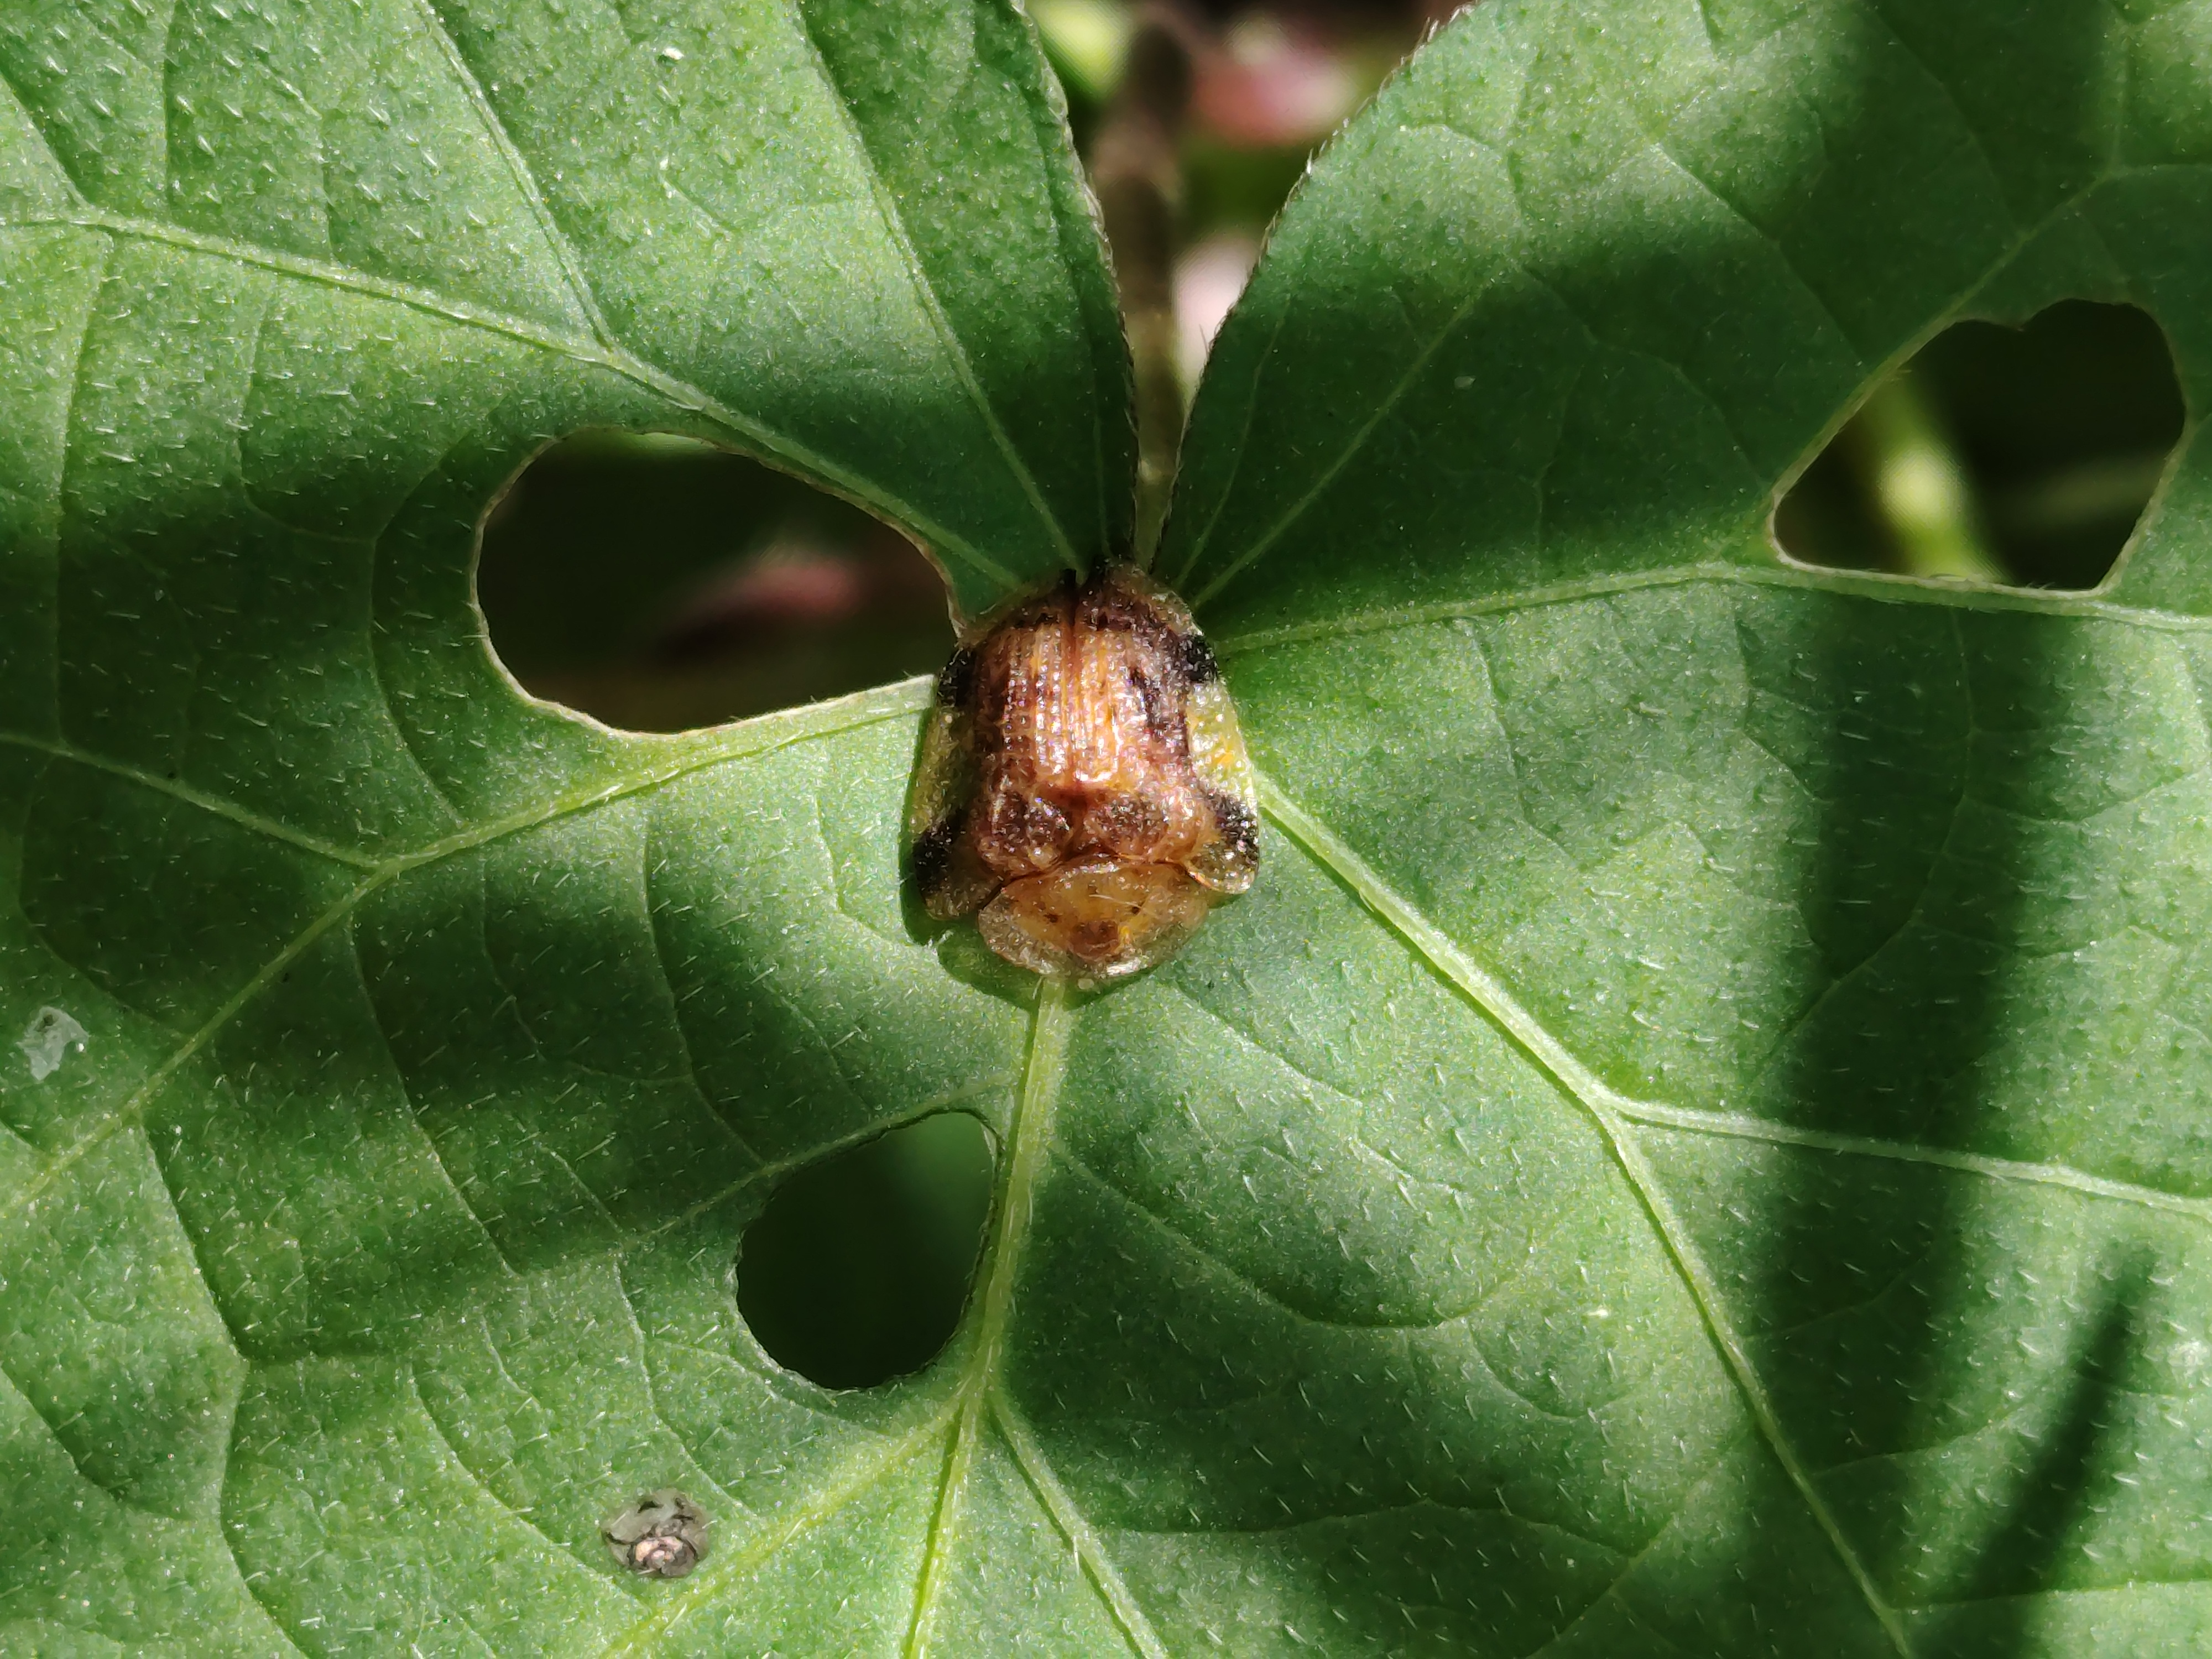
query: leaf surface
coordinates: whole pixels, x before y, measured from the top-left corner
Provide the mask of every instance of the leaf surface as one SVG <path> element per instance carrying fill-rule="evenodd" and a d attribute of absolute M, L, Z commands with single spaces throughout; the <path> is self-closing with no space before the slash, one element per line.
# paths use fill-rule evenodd
<path fill-rule="evenodd" d="M 676 428 L 745 447 L 868 504 L 931 543 L 966 605 L 1127 537 L 1127 386 L 1107 278 L 1050 84 L 1022 19 L 996 4 L 29 3 L 0 18 L 1 796 L 12 902 L 1 915 L 0 1345 L 1 1636 L 27 1650 L 1668 1654 L 2185 1651 L 2212 1636 L 2209 905 L 2203 477 L 2191 439 L 2107 592 L 2027 595 L 1796 569 L 1767 540 L 1772 494 L 1882 368 L 1954 315 L 2023 316 L 2062 296 L 2132 299 L 2165 325 L 2193 405 L 2212 358 L 2205 7 L 1492 3 L 1455 21 L 1336 142 L 1289 211 L 1208 369 L 1163 559 L 1224 654 L 1266 782 L 1267 868 L 1174 963 L 1100 998 L 1041 994 L 959 931 L 918 933 L 899 886 L 897 825 L 926 687 L 912 684 L 679 739 L 622 738 L 524 702 L 487 654 L 468 591 L 474 527 L 489 498 L 545 438 L 591 423 Z M 742 1232 L 782 1174 L 897 1123 L 957 1109 L 999 1137 L 1000 1196 L 966 1322 L 930 1369 L 879 1389 L 832 1395 L 777 1369 L 750 1340 L 730 1288 Z M 714 1515 L 714 1553 L 680 1583 L 625 1577 L 596 1532 L 636 1492 L 671 1485 Z"/>

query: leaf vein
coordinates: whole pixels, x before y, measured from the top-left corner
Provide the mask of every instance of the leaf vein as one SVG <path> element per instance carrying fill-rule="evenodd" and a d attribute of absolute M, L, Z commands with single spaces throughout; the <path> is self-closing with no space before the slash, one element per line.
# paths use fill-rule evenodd
<path fill-rule="evenodd" d="M 2041 1185 L 2067 1189 L 2084 1196 L 2167 1212 L 2212 1225 L 2212 1199 L 2172 1193 L 2144 1184 L 2096 1176 L 2061 1164 L 2032 1162 L 1921 1146 L 1879 1138 L 1847 1135 L 1775 1123 L 1740 1115 L 1614 1099 L 1611 1108 L 1618 1115 L 1633 1121 L 1701 1134 L 1759 1141 L 1842 1155 L 1917 1164 L 1981 1176 L 1994 1181 Z"/>
<path fill-rule="evenodd" d="M 604 1591 L 607 1587 L 605 1581 L 579 1563 L 574 1552 L 544 1532 L 524 1509 L 511 1504 L 495 1491 L 453 1442 L 422 1391 L 414 1367 L 410 1364 L 404 1369 L 408 1391 L 439 1447 L 466 1479 L 468 1484 L 480 1492 L 504 1515 L 520 1523 L 544 1548 L 568 1565 L 586 1572 L 590 1589 Z"/>
<path fill-rule="evenodd" d="M 611 350 L 620 350 L 582 269 L 580 258 L 561 228 L 530 165 L 492 106 L 481 82 L 438 9 L 434 0 L 414 0 L 414 7 L 439 48 L 549 245 L 578 306 L 596 338 Z"/>
<path fill-rule="evenodd" d="M 1010 1086 L 1015 1079 L 1005 1074 L 994 1074 L 942 1093 L 905 1112 L 871 1121 L 860 1128 L 761 1165 L 673 1217 L 634 1238 L 623 1248 L 655 1238 L 696 1218 L 752 1188 L 775 1182 L 799 1168 L 871 1141 L 994 1091 Z"/>
<path fill-rule="evenodd" d="M 1233 447 L 1230 471 L 1206 524 L 1196 532 L 1189 552 L 1174 579 L 1176 588 L 1182 589 L 1202 556 L 1230 500 L 1249 446 L 1249 437 L 1259 400 L 1259 386 L 1288 315 L 1287 308 L 1279 311 L 1266 345 L 1255 356 L 1246 393 L 1242 422 Z M 1200 378 L 1212 372 L 1216 357 L 1210 352 Z"/>
<path fill-rule="evenodd" d="M 1074 1152 L 1062 1152 L 1065 1166 L 1120 1200 L 1213 1270 L 1261 1303 L 1302 1324 L 1320 1329 L 1384 1335 L 1430 1333 L 1467 1322 L 1517 1279 L 1520 1270 L 1510 1274 L 1466 1306 L 1431 1318 L 1413 1320 L 1354 1320 L 1316 1314 L 1288 1301 L 1279 1292 L 1257 1281 L 1201 1241 L 1123 1188 Z"/>
<path fill-rule="evenodd" d="M 953 327 L 908 233 L 900 205 L 810 30 L 805 29 L 801 8 L 802 30 L 821 82 L 833 94 L 830 100 L 866 167 L 875 204 L 957 380 L 999 452 L 1063 558 L 1072 568 L 1079 563 L 1066 531 L 1046 501 L 1034 473 L 1016 447 L 980 381 L 963 340 Z M 1013 576 L 1001 568 L 995 571 L 1008 586 L 1013 586 Z"/>
<path fill-rule="evenodd" d="M 644 1385 L 644 1403 L 648 1414 L 681 1449 L 696 1478 L 704 1484 L 718 1502 L 732 1510 L 744 1507 L 713 1476 L 689 1437 L 671 1420 L 660 1407 L 647 1334 L 631 1293 L 624 1263 L 618 1254 L 612 1263 L 614 1283 L 635 1342 L 639 1371 Z"/>
<path fill-rule="evenodd" d="M 1041 1504 L 1071 1548 L 1092 1586 L 1139 1659 L 1168 1659 L 1168 1653 L 1096 1530 L 1057 1475 L 1030 1425 L 1007 1396 L 1003 1387 L 994 1387 L 989 1395 L 990 1415 L 1015 1455 L 1016 1462 Z"/>
<path fill-rule="evenodd" d="M 149 1099 L 239 1012 L 252 1003 L 297 957 L 374 891 L 406 872 L 619 799 L 668 785 L 699 770 L 919 712 L 929 693 L 930 679 L 920 678 L 722 729 L 706 745 L 687 746 L 678 761 L 570 797 L 560 797 L 492 820 L 376 866 L 352 890 L 316 917 L 164 1060 L 131 1097 L 49 1163 L 0 1206 L 0 1223 L 36 1202 L 76 1162 L 139 1117 Z"/>
<path fill-rule="evenodd" d="M 161 244 L 268 270 L 293 279 L 403 307 L 441 320 L 489 333 L 611 373 L 724 428 L 748 451 L 823 482 L 834 491 L 910 526 L 935 549 L 1003 583 L 1012 584 L 1012 574 L 930 515 L 767 425 L 721 403 L 707 392 L 623 348 L 565 333 L 494 308 L 453 299 L 414 284 L 375 276 L 337 261 L 310 258 L 90 206 L 79 215 L 0 222 L 0 229 L 65 226 Z"/>
<path fill-rule="evenodd" d="M 1035 1188 L 1053 1139 L 1053 1120 L 1064 1077 L 1066 1042 L 1072 1018 L 1066 986 L 1055 976 L 1039 979 L 1019 1097 L 999 1181 L 995 1221 L 978 1297 L 977 1332 L 957 1398 L 954 1431 L 945 1462 L 904 1650 L 908 1659 L 922 1659 L 928 1639 L 987 1396 L 997 1377 L 1021 1256 L 1033 1215 Z"/>
<path fill-rule="evenodd" d="M 1778 562 L 1766 566 L 1708 562 L 1630 572 L 1422 605 L 1375 610 L 1309 623 L 1289 624 L 1213 640 L 1217 653 L 1225 658 L 1300 643 L 1325 641 L 1543 608 L 1638 591 L 1717 583 L 1816 592 L 1878 604 L 1929 605 L 1969 611 L 2020 612 L 2191 635 L 2212 632 L 2212 617 L 2114 603 L 2090 594 L 1978 586 L 1946 580 L 1805 567 Z"/>
<path fill-rule="evenodd" d="M 393 872 L 388 869 L 374 873 L 316 917 L 164 1059 L 126 1100 L 46 1164 L 0 1206 L 0 1224 L 33 1207 L 72 1167 L 118 1133 L 140 1122 L 146 1105 L 233 1018 L 256 1000 L 285 969 L 329 929 L 344 921 L 357 903 L 390 880 Z"/>
<path fill-rule="evenodd" d="M 694 1572 L 679 1594 L 663 1601 L 605 1650 L 605 1658 L 659 1652 L 662 1639 L 688 1614 L 710 1604 L 715 1595 L 769 1562 L 798 1537 L 834 1516 L 908 1461 L 925 1443 L 945 1431 L 952 1415 L 950 1411 L 937 1414 L 906 1435 L 866 1456 L 855 1457 L 838 1479 L 827 1482 L 749 1547 Z"/>
<path fill-rule="evenodd" d="M 1893 927 L 1842 972 L 1832 974 L 1827 983 L 1778 1033 L 1762 1060 L 1762 1069 L 1775 1065 L 1795 1040 L 1817 1019 L 1825 1007 L 1919 923 L 1941 931 L 1925 915 L 1928 900 L 1951 853 L 1973 793 L 1972 747 L 1978 727 L 1972 680 L 1972 663 L 1955 611 L 1951 616 L 1950 636 L 1956 656 L 1965 714 L 1964 730 L 1960 732 L 1957 787 L 1942 836 L 1923 870 L 1912 901 Z"/>
<path fill-rule="evenodd" d="M 933 1627 L 937 1598 L 941 1592 L 974 1455 L 980 1416 L 975 1396 L 963 1397 L 947 1443 L 936 1498 L 926 1537 L 921 1566 L 917 1575 L 915 1595 L 902 1653 L 907 1659 L 923 1659 Z"/>
<path fill-rule="evenodd" d="M 1619 1603 L 1620 1593 L 1638 1566 L 1668 1539 L 1682 1520 L 1698 1489 L 1707 1484 L 1721 1471 L 1719 1460 L 1690 1488 L 1682 1504 L 1641 1546 L 1620 1563 L 1609 1584 L 1538 1647 L 1531 1650 L 1525 1659 L 1536 1659 L 1553 1650 L 1597 1610 L 1609 1602 Z M 1633 1611 L 1624 1607 L 1623 1611 L 1633 1619 Z"/>
<path fill-rule="evenodd" d="M 1984 171 L 1993 194 L 2003 204 L 2008 217 L 2013 216 L 2013 204 L 2006 198 L 2002 173 L 1979 131 L 1974 125 L 1952 87 L 1905 38 L 1877 0 L 1858 0 L 1856 9 L 1880 25 L 1896 50 L 1917 69 L 1956 117 L 1967 149 L 1971 149 Z"/>
<path fill-rule="evenodd" d="M 383 861 L 266 817 L 229 801 L 132 764 L 84 750 L 70 743 L 11 731 L 0 731 L 0 743 L 46 755 L 58 760 L 102 772 L 216 816 L 245 829 L 336 863 L 362 871 L 381 869 Z"/>
<path fill-rule="evenodd" d="M 1492 283 L 1485 283 L 1456 307 L 1449 319 L 1414 356 L 1412 362 L 1310 485 L 1244 550 L 1229 562 L 1208 584 L 1188 599 L 1194 611 L 1200 608 L 1244 569 L 1263 556 L 1328 489 L 1364 447 L 1375 431 L 1388 419 L 1448 339 L 1490 291 Z M 1184 568 L 1186 577 L 1198 557 L 1195 552 Z"/>
<path fill-rule="evenodd" d="M 639 838 L 636 872 L 637 894 L 646 927 L 653 967 L 665 996 L 665 1012 L 682 1059 L 682 1078 L 702 1111 L 740 1152 L 760 1165 L 767 1162 L 708 1096 L 698 1074 L 692 1041 L 685 1024 L 684 1001 L 677 994 L 668 964 L 666 945 L 659 910 L 652 898 L 650 860 L 651 837 L 650 828 Z"/>

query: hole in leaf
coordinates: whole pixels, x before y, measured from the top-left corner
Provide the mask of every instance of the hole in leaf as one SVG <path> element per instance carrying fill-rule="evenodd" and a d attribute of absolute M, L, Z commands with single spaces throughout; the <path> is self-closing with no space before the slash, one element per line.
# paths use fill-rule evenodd
<path fill-rule="evenodd" d="M 2183 428 L 2185 410 L 2167 342 L 2150 316 L 2131 306 L 2067 301 L 2015 328 L 1973 320 L 1948 328 L 1874 392 L 1778 505 L 1774 535 L 1785 551 L 1808 564 L 2053 588 L 2088 589 L 2104 580 L 2141 519 Z"/>
<path fill-rule="evenodd" d="M 858 509 L 750 459 L 684 437 L 593 431 L 552 445 L 522 473 L 485 524 L 476 592 L 499 659 L 529 692 L 630 731 L 678 731 L 745 717 L 935 670 L 954 644 L 943 582 L 921 553 L 895 531 Z"/>
<path fill-rule="evenodd" d="M 941 1350 L 957 1327 L 974 1275 L 991 1200 L 994 1161 L 992 1138 L 976 1118 L 946 1111 L 822 1160 L 786 1179 L 745 1233 L 737 1271 L 738 1309 L 763 1347 L 779 1364 L 827 1388 L 872 1387 L 924 1366 Z"/>

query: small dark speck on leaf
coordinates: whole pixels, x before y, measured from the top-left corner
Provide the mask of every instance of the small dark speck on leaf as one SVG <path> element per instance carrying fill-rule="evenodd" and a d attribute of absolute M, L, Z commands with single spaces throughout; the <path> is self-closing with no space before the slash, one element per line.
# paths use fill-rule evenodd
<path fill-rule="evenodd" d="M 674 1579 L 687 1576 L 707 1553 L 707 1516 L 691 1499 L 676 1489 L 667 1488 L 644 1494 L 601 1525 L 601 1534 L 611 1553 L 623 1566 L 642 1576 Z"/>

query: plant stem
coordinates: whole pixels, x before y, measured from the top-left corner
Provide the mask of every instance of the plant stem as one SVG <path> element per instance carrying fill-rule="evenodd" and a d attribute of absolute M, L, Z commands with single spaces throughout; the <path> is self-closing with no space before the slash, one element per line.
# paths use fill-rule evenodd
<path fill-rule="evenodd" d="M 1091 175 L 1115 264 L 1134 373 L 1138 457 L 1133 561 L 1149 569 L 1168 507 L 1185 410 L 1172 280 L 1176 227 L 1182 196 L 1180 138 L 1190 97 L 1192 75 L 1189 27 L 1165 7 L 1146 7 L 1131 41 L 1127 68 L 1092 146 Z"/>
<path fill-rule="evenodd" d="M 1903 574 L 1989 581 L 2007 581 L 2008 574 L 1984 538 L 1972 483 L 1940 416 L 1905 372 L 1893 376 L 1873 392 L 1853 421 L 1853 458 L 1880 520 L 1891 534 Z"/>

